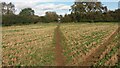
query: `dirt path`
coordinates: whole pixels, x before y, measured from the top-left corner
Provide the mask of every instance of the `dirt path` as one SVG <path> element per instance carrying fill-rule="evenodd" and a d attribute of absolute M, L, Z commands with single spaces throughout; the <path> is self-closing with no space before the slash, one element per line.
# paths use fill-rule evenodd
<path fill-rule="evenodd" d="M 106 47 L 106 45 L 110 45 L 109 44 L 117 33 L 119 31 L 120 27 L 116 30 L 116 31 L 112 33 L 110 37 L 101 45 L 92 52 L 94 53 L 92 53 L 88 56 L 86 57 L 84 61 L 79 65 L 81 66 L 90 66 L 99 60 L 100 55 L 101 55 Z"/>
<path fill-rule="evenodd" d="M 56 52 L 55 57 L 55 61 L 57 66 L 64 66 L 65 64 L 65 59 L 63 55 L 63 51 L 60 41 L 62 40 L 61 37 L 59 29 L 59 25 L 58 25 L 55 30 L 55 42 L 56 40 L 55 45 L 55 54 Z"/>

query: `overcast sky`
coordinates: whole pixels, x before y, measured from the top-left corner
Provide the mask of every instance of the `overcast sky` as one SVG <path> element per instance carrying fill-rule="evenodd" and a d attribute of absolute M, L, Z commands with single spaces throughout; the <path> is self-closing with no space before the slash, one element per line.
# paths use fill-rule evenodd
<path fill-rule="evenodd" d="M 44 15 L 46 11 L 54 11 L 58 13 L 56 14 L 60 14 L 63 15 L 67 13 L 68 15 L 70 13 L 69 9 L 72 7 L 70 7 L 74 2 L 74 0 L 18 0 L 20 1 L 16 0 L 1 0 L 0 2 L 7 2 L 7 3 L 11 2 L 15 5 L 16 9 L 16 14 L 17 14 L 24 8 L 30 7 L 31 8 L 34 10 L 35 10 L 35 14 L 40 16 Z M 118 3 L 116 3 L 120 0 L 100 0 L 101 2 L 111 10 L 114 10 L 118 8 Z"/>

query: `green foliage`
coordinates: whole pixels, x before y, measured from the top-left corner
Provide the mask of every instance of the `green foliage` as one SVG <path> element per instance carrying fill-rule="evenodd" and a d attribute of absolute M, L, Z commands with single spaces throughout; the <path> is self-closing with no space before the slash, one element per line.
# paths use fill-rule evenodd
<path fill-rule="evenodd" d="M 57 16 L 56 12 L 46 12 L 46 15 L 44 17 L 45 21 L 43 21 L 48 23 L 51 22 L 57 22 L 58 20 L 58 14 Z"/>
<path fill-rule="evenodd" d="M 34 15 L 34 10 L 33 10 L 30 8 L 26 8 L 22 10 L 19 14 L 20 15 L 25 16 L 29 16 Z"/>
<path fill-rule="evenodd" d="M 75 2 L 71 7 L 71 12 L 72 10 L 71 14 L 66 15 L 68 14 L 66 14 L 63 18 L 62 21 L 65 22 L 88 22 L 92 23 L 97 22 L 120 22 L 120 18 L 119 20 L 120 16 L 119 12 L 120 14 L 120 9 L 118 9 L 114 11 L 108 11 L 106 6 L 103 6 L 101 2 Z"/>
<path fill-rule="evenodd" d="M 28 16 L 30 17 L 26 16 L 22 16 L 16 15 L 3 15 L 2 18 L 3 16 L 2 21 L 2 25 L 5 26 L 18 25 L 19 24 L 20 25 L 25 24 L 29 24 L 38 22 L 38 17 L 32 16 L 33 17 Z"/>
<path fill-rule="evenodd" d="M 88 22 L 92 23 L 99 22 L 120 22 L 120 16 L 119 12 L 120 14 L 120 9 L 118 9 L 114 11 L 107 11 L 107 7 L 106 6 L 102 6 L 101 2 L 75 2 L 71 7 L 71 14 L 65 14 L 64 16 L 60 15 L 56 15 L 58 14 L 55 12 L 46 12 L 45 16 L 38 16 L 33 14 L 35 13 L 34 10 L 31 8 L 25 8 L 21 10 L 23 11 L 20 11 L 19 15 L 14 14 L 15 12 L 15 8 L 14 4 L 10 3 L 6 4 L 5 2 L 0 3 L 2 4 L 2 25 L 5 26 L 13 25 L 18 24 L 35 24 L 39 22 L 47 23 L 54 22 L 58 22 L 58 18 L 60 18 L 60 22 L 64 23 L 67 22 Z"/>

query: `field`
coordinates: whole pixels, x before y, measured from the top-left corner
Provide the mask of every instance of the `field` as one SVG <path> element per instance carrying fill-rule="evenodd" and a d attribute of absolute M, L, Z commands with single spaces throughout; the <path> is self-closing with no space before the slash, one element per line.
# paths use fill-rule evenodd
<path fill-rule="evenodd" d="M 106 66 L 110 65 L 111 66 L 116 65 L 114 64 L 118 62 L 117 54 L 118 55 L 119 46 L 118 42 L 119 42 L 120 35 L 118 31 L 119 31 L 118 27 L 119 27 L 117 23 L 84 23 L 86 24 L 80 23 L 73 23 L 59 24 L 52 23 L 48 24 L 34 24 L 30 25 L 14 26 L 7 26 L 2 28 L 2 43 L 3 55 L 3 59 L 2 64 L 5 66 L 13 65 L 14 66 L 55 66 L 59 65 L 68 66 L 93 66 L 101 66 L 106 65 Z"/>
<path fill-rule="evenodd" d="M 2 41 L 4 42 L 2 42 L 3 48 L 3 65 L 21 65 L 28 66 L 33 65 L 31 66 L 38 65 L 54 65 L 54 61 L 53 63 L 54 57 L 54 51 L 53 53 L 54 46 L 52 44 L 53 35 L 55 26 L 53 25 L 48 25 L 48 26 L 44 24 L 45 25 L 33 25 L 17 26 L 3 27 L 3 32 L 2 30 L 3 36 L 1 37 L 3 37 Z"/>

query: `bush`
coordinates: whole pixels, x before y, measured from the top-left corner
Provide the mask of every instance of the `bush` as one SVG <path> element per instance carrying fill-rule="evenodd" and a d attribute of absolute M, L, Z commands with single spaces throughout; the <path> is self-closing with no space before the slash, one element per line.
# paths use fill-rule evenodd
<path fill-rule="evenodd" d="M 28 16 L 30 17 L 25 16 L 15 15 L 3 15 L 2 18 L 3 16 L 2 21 L 2 25 L 5 26 L 9 26 L 17 24 L 32 24 L 33 23 L 34 24 L 38 22 L 38 18 L 36 17 L 34 17 L 30 16 L 32 17 Z"/>

